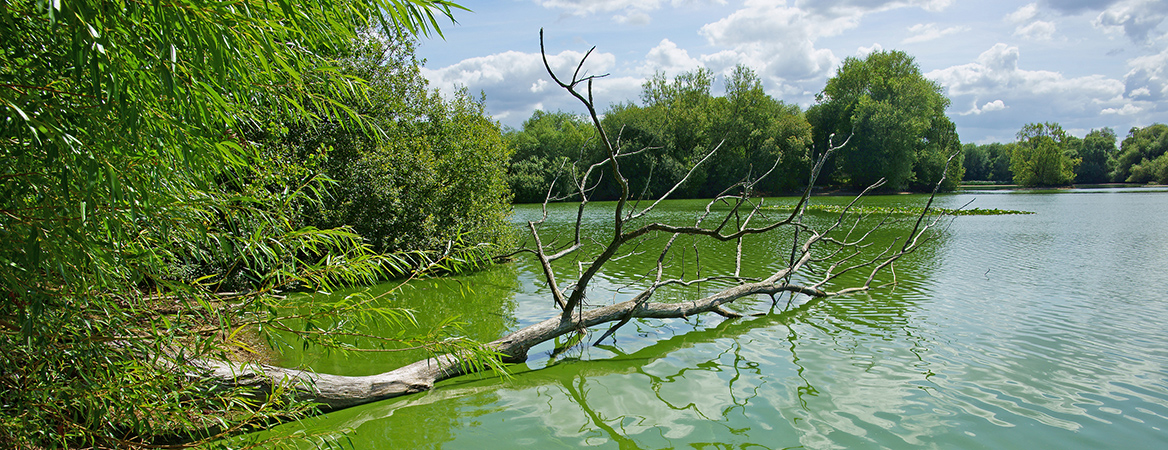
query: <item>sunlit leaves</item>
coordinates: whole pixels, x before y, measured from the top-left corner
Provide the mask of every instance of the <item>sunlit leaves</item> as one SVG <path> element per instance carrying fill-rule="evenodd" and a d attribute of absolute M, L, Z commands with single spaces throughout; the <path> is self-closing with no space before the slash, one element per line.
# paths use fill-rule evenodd
<path fill-rule="evenodd" d="M 627 177 L 634 198 L 651 198 L 664 194 L 715 148 L 720 149 L 691 173 L 673 196 L 683 198 L 716 196 L 737 183 L 747 181 L 754 183 L 770 172 L 755 188 L 760 192 L 774 193 L 793 189 L 806 183 L 809 172 L 810 127 L 797 106 L 786 104 L 765 94 L 757 75 L 745 67 L 737 67 L 728 81 L 724 97 L 711 94 L 714 75 L 705 69 L 684 73 L 671 80 L 659 73 L 643 85 L 643 105 L 617 104 L 606 111 L 602 122 L 607 134 L 626 156 L 621 159 L 622 174 Z M 604 156 L 596 132 L 588 129 L 584 120 L 564 113 L 537 112 L 524 125 L 524 130 L 508 134 L 518 149 L 511 168 L 512 183 L 519 201 L 544 201 L 550 186 L 553 199 L 571 198 L 578 188 L 570 181 Z M 595 188 L 589 186 L 593 199 L 612 199 L 618 195 L 616 183 L 602 177 Z"/>
<path fill-rule="evenodd" d="M 1121 150 L 1117 158 L 1115 170 L 1112 174 L 1112 181 L 1168 184 L 1168 125 L 1158 123 L 1142 128 L 1132 128 L 1122 143 Z"/>
<path fill-rule="evenodd" d="M 287 206 L 316 193 L 322 181 L 312 179 L 291 189 L 269 189 L 270 169 L 260 164 L 258 148 L 242 134 L 263 117 L 305 124 L 340 117 L 362 127 L 347 99 L 363 99 L 368 86 L 361 80 L 339 72 L 328 51 L 348 45 L 360 28 L 376 21 L 422 34 L 432 33 L 457 5 L 443 1 L 408 0 L 340 1 L 179 0 L 163 2 L 10 0 L 0 10 L 0 159 L 0 371 L 0 442 L 19 447 L 127 447 L 205 439 L 304 411 L 308 405 L 289 403 L 281 392 L 262 402 L 230 388 L 213 389 L 191 380 L 190 358 L 226 356 L 219 330 L 238 341 L 238 321 L 275 290 L 296 286 L 330 286 L 381 278 L 397 263 L 371 253 L 360 238 L 348 230 L 300 229 L 289 220 Z M 232 284 L 253 289 L 245 296 L 218 296 L 213 291 Z"/>
<path fill-rule="evenodd" d="M 833 144 L 838 145 L 850 138 L 838 157 L 840 170 L 832 175 L 839 182 L 861 189 L 883 178 L 891 189 L 929 189 L 938 181 L 949 155 L 960 152 L 961 147 L 952 123 L 944 114 L 950 100 L 943 95 L 940 85 L 925 78 L 913 58 L 900 51 L 872 52 L 863 59 L 851 57 L 846 59 L 818 96 L 818 103 L 807 112 L 814 129 L 816 150 L 821 152 Z M 964 170 L 959 157 L 948 168 L 945 189 L 955 189 Z"/>
<path fill-rule="evenodd" d="M 282 133 L 264 129 L 255 130 L 253 139 L 266 145 L 265 158 L 283 163 L 281 169 L 293 183 L 298 174 L 319 171 L 333 181 L 322 201 L 305 206 L 301 217 L 304 223 L 325 229 L 346 224 L 365 238 L 375 252 L 390 252 L 419 250 L 440 251 L 451 242 L 503 244 L 512 234 L 506 219 L 509 197 L 504 170 L 511 149 L 503 140 L 499 126 L 488 118 L 481 104 L 462 91 L 449 100 L 430 90 L 419 71 L 412 36 L 363 33 L 361 39 L 342 51 L 337 65 L 342 74 L 367 80 L 369 102 L 350 100 L 340 103 L 354 115 L 334 117 L 308 126 L 289 122 Z M 380 139 L 369 139 L 354 124 L 356 116 L 379 134 Z"/>
<path fill-rule="evenodd" d="M 1075 178 L 1075 171 L 1082 159 L 1070 157 L 1067 151 L 1067 136 L 1058 124 L 1048 123 L 1032 123 L 1024 126 L 1018 133 L 1019 142 L 1012 149 L 1010 169 L 1013 174 L 1015 183 L 1024 186 L 1059 186 L 1071 184 Z"/>

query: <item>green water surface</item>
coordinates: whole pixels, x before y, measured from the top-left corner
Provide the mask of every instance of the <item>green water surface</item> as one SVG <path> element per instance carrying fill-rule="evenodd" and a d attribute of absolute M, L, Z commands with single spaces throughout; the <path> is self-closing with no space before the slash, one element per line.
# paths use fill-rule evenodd
<path fill-rule="evenodd" d="M 510 380 L 484 373 L 445 381 L 431 392 L 333 412 L 271 430 L 273 435 L 349 432 L 339 443 L 361 449 L 457 448 L 709 448 L 1164 449 L 1168 445 L 1168 194 L 1164 189 L 1103 189 L 1056 191 L 971 191 L 939 198 L 939 207 L 955 208 L 974 200 L 970 207 L 1033 211 L 1036 215 L 960 216 L 932 235 L 935 240 L 895 267 L 896 285 L 853 296 L 818 301 L 758 298 L 733 306 L 738 310 L 773 314 L 732 321 L 709 315 L 674 320 L 633 322 L 600 346 L 585 345 L 552 357 L 550 343 L 534 348 L 527 363 L 513 367 Z M 415 310 L 424 325 L 430 317 L 460 315 L 469 336 L 487 341 L 556 314 L 549 293 L 532 261 L 523 259 L 476 274 L 414 283 L 385 300 Z M 593 305 L 631 298 L 645 282 L 657 255 L 648 239 L 636 253 L 607 266 L 587 297 Z M 360 375 L 387 371 L 417 355 L 301 353 L 294 346 L 282 355 L 286 365 L 305 365 L 321 372 Z M 674 275 L 692 276 L 734 269 L 733 243 L 716 245 L 686 241 L 670 263 Z M 757 276 L 777 267 L 789 252 L 790 232 L 746 242 L 743 274 Z M 679 223 L 691 220 L 706 204 L 698 201 L 669 201 L 655 219 Z M 925 196 L 900 195 L 864 199 L 871 206 L 922 206 Z M 603 239 L 611 205 L 589 209 L 588 233 Z M 716 285 L 662 291 L 658 300 L 681 300 L 717 290 Z M 900 221 L 874 237 L 877 247 L 889 245 L 912 224 Z M 549 223 L 566 223 L 576 211 L 567 205 L 555 205 Z M 580 270 L 579 260 L 557 265 L 562 284 Z M 516 223 L 540 217 L 538 206 L 516 207 Z M 815 198 L 816 202 L 839 203 L 847 198 Z M 822 224 L 832 217 L 807 217 Z"/>

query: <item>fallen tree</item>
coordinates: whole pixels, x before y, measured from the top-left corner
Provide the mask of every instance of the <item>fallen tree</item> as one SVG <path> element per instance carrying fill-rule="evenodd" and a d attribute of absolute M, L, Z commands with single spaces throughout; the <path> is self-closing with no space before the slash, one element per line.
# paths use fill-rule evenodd
<path fill-rule="evenodd" d="M 865 193 L 882 185 L 878 181 L 852 200 L 828 225 L 819 230 L 802 220 L 817 176 L 832 153 L 848 143 L 834 144 L 819 157 L 809 176 L 807 187 L 794 209 L 772 219 L 762 200 L 755 197 L 754 186 L 769 175 L 779 163 L 761 176 L 745 178 L 706 204 L 692 224 L 681 226 L 648 221 L 653 211 L 688 179 L 688 174 L 661 197 L 647 200 L 634 198 L 626 178 L 622 175 L 621 160 L 647 149 L 625 150 L 618 136 L 611 140 L 602 126 L 593 102 L 592 83 L 603 76 L 587 76 L 581 72 L 591 50 L 581 60 L 569 80 L 560 79 L 544 56 L 545 67 L 554 81 L 584 105 L 609 156 L 601 162 L 567 170 L 578 204 L 572 239 L 563 245 L 545 244 L 540 231 L 546 220 L 551 188 L 540 220 L 527 223 L 531 244 L 511 255 L 530 254 L 536 259 L 560 314 L 483 345 L 502 362 L 524 362 L 533 346 L 567 335 L 585 336 L 589 328 L 608 323 L 614 324 L 592 342 L 599 345 L 632 319 L 685 318 L 704 313 L 714 313 L 729 318 L 742 317 L 724 306 L 743 298 L 768 295 L 776 305 L 779 294 L 824 298 L 872 289 L 878 275 L 929 240 L 929 232 L 941 218 L 929 216 L 932 197 L 908 233 L 882 249 L 871 249 L 871 234 L 891 222 L 887 216 L 869 228 L 860 227 L 864 217 L 850 212 Z M 252 387 L 261 395 L 283 392 L 336 409 L 429 390 L 440 380 L 493 367 L 476 358 L 450 352 L 371 376 L 340 376 L 264 365 L 204 361 L 198 364 L 207 376 L 234 387 Z M 660 236 L 665 241 L 657 250 L 656 269 L 647 285 L 629 300 L 606 305 L 588 305 L 585 299 L 595 278 L 609 262 L 645 250 L 640 247 L 649 236 Z M 581 272 L 576 280 L 562 288 L 552 262 L 584 251 L 584 211 L 603 170 L 620 186 L 621 195 L 614 208 L 611 237 L 600 243 L 601 251 L 588 262 L 580 264 Z M 735 269 L 724 274 L 690 278 L 667 275 L 677 238 L 685 236 L 737 244 Z M 782 230 L 792 232 L 791 248 L 781 250 L 787 261 L 764 277 L 742 276 L 743 241 L 748 237 Z M 682 302 L 654 302 L 654 294 L 668 286 L 691 286 L 699 283 L 729 285 L 710 295 Z M 847 272 L 864 272 L 863 282 L 837 288 L 832 282 Z M 691 168 L 690 172 L 717 151 L 717 147 Z"/>

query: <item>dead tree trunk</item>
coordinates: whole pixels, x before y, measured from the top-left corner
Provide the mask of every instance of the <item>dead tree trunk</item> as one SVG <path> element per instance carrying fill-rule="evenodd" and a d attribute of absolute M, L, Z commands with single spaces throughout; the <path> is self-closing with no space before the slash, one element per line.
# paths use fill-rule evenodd
<path fill-rule="evenodd" d="M 831 147 L 813 166 L 807 188 L 792 212 L 780 218 L 764 222 L 763 203 L 752 198 L 753 187 L 767 175 L 732 186 L 735 191 L 712 200 L 692 225 L 677 226 L 653 222 L 641 224 L 655 208 L 687 180 L 689 173 L 671 189 L 642 210 L 630 204 L 629 186 L 621 171 L 620 160 L 643 150 L 626 151 L 606 135 L 592 101 L 592 84 L 598 76 L 580 76 L 588 51 L 569 81 L 558 77 L 544 58 L 545 68 L 556 83 L 584 104 L 607 152 L 607 159 L 577 171 L 579 177 L 572 180 L 579 202 L 573 241 L 558 251 L 543 244 L 539 230 L 547 216 L 544 203 L 544 219 L 527 223 L 534 246 L 520 250 L 535 256 L 561 314 L 484 345 L 506 362 L 525 362 L 530 349 L 540 343 L 606 323 L 615 323 L 594 342 L 602 342 L 632 319 L 684 318 L 710 312 L 729 318 L 740 316 L 723 307 L 739 299 L 759 295 L 797 294 L 818 298 L 834 296 L 870 289 L 878 273 L 886 269 L 928 240 L 928 232 L 940 219 L 925 220 L 929 208 L 920 214 L 912 231 L 873 256 L 866 239 L 886 222 L 856 233 L 859 219 L 848 213 L 858 199 L 881 182 L 862 192 L 826 229 L 816 230 L 801 220 L 817 176 L 831 153 L 847 143 Z M 260 396 L 290 390 L 299 398 L 313 401 L 333 410 L 431 389 L 438 381 L 481 369 L 456 354 L 444 354 L 377 375 L 365 376 L 340 376 L 254 364 L 246 365 L 207 361 L 198 365 L 206 375 L 232 386 L 254 387 Z M 615 207 L 612 235 L 567 292 L 561 288 L 551 262 L 582 250 L 580 232 L 593 172 L 606 167 L 622 191 Z M 583 301 L 593 278 L 613 259 L 629 253 L 628 244 L 651 233 L 671 236 L 659 251 L 655 278 L 631 300 L 603 306 L 586 307 Z M 665 278 L 668 257 L 679 235 L 738 243 L 737 263 L 732 273 L 695 279 Z M 787 265 L 758 280 L 740 277 L 743 238 L 781 229 L 796 229 Z M 702 298 L 674 303 L 652 302 L 652 296 L 663 286 L 732 281 L 734 285 Z M 861 271 L 868 272 L 864 283 L 828 291 L 829 283 L 843 273 Z M 731 211 L 714 214 L 712 206 L 716 203 L 729 203 Z M 812 280 L 803 284 L 790 283 L 795 278 Z M 813 274 L 809 269 L 811 263 L 818 266 Z"/>

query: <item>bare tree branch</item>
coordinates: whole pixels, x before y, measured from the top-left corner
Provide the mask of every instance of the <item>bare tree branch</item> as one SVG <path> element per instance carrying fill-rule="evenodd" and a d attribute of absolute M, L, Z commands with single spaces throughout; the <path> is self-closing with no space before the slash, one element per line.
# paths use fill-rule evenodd
<path fill-rule="evenodd" d="M 815 182 L 830 156 L 852 138 L 836 146 L 832 135 L 827 151 L 818 157 L 809 174 L 808 184 L 791 213 L 771 218 L 760 200 L 752 200 L 754 186 L 773 172 L 780 161 L 756 179 L 748 167 L 742 180 L 709 201 L 690 226 L 654 222 L 626 228 L 632 220 L 644 220 L 722 146 L 722 142 L 691 167 L 685 176 L 647 207 L 638 211 L 635 203 L 626 214 L 630 199 L 628 182 L 621 172 L 620 159 L 652 149 L 621 153 L 620 134 L 614 144 L 605 133 L 592 99 L 592 82 L 601 77 L 584 75 L 584 65 L 593 48 L 578 62 L 570 80 L 562 80 L 549 64 L 541 29 L 540 44 L 544 67 L 555 82 L 584 105 L 607 153 L 602 160 L 579 170 L 572 164 L 571 179 L 578 201 L 572 241 L 555 252 L 556 244 L 545 245 L 539 229 L 548 219 L 548 205 L 553 199 L 551 187 L 542 207 L 542 218 L 527 223 L 534 247 L 519 251 L 534 254 L 560 313 L 484 345 L 506 362 L 523 362 L 533 346 L 571 333 L 577 336 L 568 342 L 584 341 L 586 329 L 606 323 L 614 323 L 592 343 L 602 343 L 635 318 L 684 318 L 709 312 L 731 319 L 744 315 L 726 308 L 731 302 L 760 295 L 770 296 L 772 313 L 780 295 L 787 293 L 789 306 L 796 295 L 819 299 L 869 290 L 878 275 L 886 269 L 894 273 L 894 263 L 932 239 L 931 231 L 942 217 L 926 220 L 944 175 L 909 233 L 882 249 L 872 247 L 871 236 L 894 221 L 887 215 L 866 230 L 867 216 L 852 213 L 860 199 L 883 184 L 882 179 L 859 194 L 825 227 L 814 227 L 802 222 Z M 227 363 L 203 363 L 204 374 L 235 386 L 253 386 L 261 396 L 287 390 L 335 409 L 430 389 L 439 380 L 491 367 L 457 352 L 429 358 L 377 376 L 347 377 L 257 365 L 240 366 Z M 579 273 L 575 280 L 561 288 L 552 263 L 566 255 L 583 253 L 582 228 L 591 193 L 598 185 L 600 176 L 593 180 L 594 172 L 605 169 L 621 189 L 612 217 L 612 234 L 592 259 L 576 261 Z M 668 234 L 657 255 L 655 268 L 643 276 L 644 288 L 632 298 L 610 304 L 585 305 L 591 281 L 611 261 L 654 251 L 643 247 L 656 244 Z M 780 265 L 762 279 L 743 276 L 745 238 L 789 228 L 792 232 L 789 257 L 784 242 Z M 735 242 L 734 270 L 704 276 L 696 240 Z M 652 301 L 661 289 L 697 285 L 718 284 L 721 290 L 703 297 L 676 302 Z M 685 264 L 689 253 L 677 240 L 683 236 L 693 238 L 694 272 L 689 278 L 684 264 L 680 275 L 667 275 L 677 260 Z M 844 274 L 868 272 L 864 283 L 836 288 L 832 283 Z M 730 205 L 729 211 L 714 213 L 716 204 Z"/>

